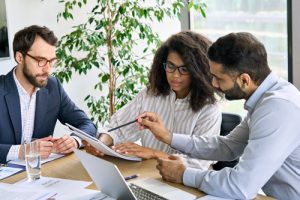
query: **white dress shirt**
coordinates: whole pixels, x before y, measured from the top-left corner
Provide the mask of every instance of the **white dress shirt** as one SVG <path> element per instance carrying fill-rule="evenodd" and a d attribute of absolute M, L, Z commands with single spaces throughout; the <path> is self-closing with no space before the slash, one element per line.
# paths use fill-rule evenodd
<path fill-rule="evenodd" d="M 21 144 L 23 144 L 26 142 L 30 142 L 32 138 L 33 133 L 35 116 L 36 102 L 36 95 L 39 88 L 36 88 L 36 89 L 31 96 L 30 96 L 20 83 L 16 77 L 15 72 L 16 74 L 16 70 L 14 70 L 13 76 L 16 84 L 19 96 L 20 102 L 21 113 L 22 131 L 22 137 Z M 20 145 L 12 145 L 8 153 L 7 157 L 7 161 L 12 160 L 18 159 L 19 153 Z"/>

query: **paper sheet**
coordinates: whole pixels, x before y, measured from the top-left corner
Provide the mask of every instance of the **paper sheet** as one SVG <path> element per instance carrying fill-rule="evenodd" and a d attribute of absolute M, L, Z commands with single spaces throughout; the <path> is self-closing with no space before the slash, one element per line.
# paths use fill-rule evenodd
<path fill-rule="evenodd" d="M 62 157 L 65 155 L 61 154 L 57 154 L 51 153 L 49 157 L 47 159 L 43 159 L 41 162 L 41 164 L 43 164 Z M 26 166 L 25 160 L 21 160 L 20 159 L 16 160 L 10 161 L 9 160 L 8 165 L 10 164 L 14 164 L 17 165 Z"/>
<path fill-rule="evenodd" d="M 42 178 L 35 181 L 29 182 L 25 179 L 21 180 L 13 185 L 21 186 L 24 188 L 32 189 L 45 190 L 57 193 L 58 194 L 54 197 L 57 199 L 63 199 L 62 196 L 74 193 L 74 191 L 81 190 L 83 189 L 92 183 L 93 182 L 82 181 L 63 179 L 47 177 L 40 177 Z"/>
<path fill-rule="evenodd" d="M 0 180 L 6 178 L 15 174 L 23 170 L 22 168 L 5 167 L 4 167 L 0 167 Z"/>
<path fill-rule="evenodd" d="M 1 200 L 46 200 L 51 197 L 55 196 L 55 192 L 43 191 L 45 190 L 31 189 L 25 188 L 18 186 L 10 184 L 2 183 L 0 183 L 0 188 Z"/>

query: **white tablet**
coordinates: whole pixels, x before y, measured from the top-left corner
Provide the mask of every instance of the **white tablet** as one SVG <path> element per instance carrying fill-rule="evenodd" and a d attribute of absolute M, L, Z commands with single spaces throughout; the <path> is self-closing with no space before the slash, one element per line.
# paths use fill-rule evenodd
<path fill-rule="evenodd" d="M 88 134 L 83 131 L 78 129 L 71 125 L 66 123 L 66 125 L 75 135 L 88 142 L 95 148 L 102 152 L 106 155 L 108 155 L 120 158 L 127 160 L 134 161 L 141 161 L 142 159 L 138 157 L 125 155 L 123 154 L 118 153 L 103 143 L 98 139 Z"/>

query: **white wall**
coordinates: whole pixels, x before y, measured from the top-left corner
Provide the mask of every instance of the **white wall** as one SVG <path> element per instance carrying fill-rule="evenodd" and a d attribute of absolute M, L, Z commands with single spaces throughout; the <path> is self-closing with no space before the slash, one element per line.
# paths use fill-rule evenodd
<path fill-rule="evenodd" d="M 16 63 L 12 57 L 12 41 L 15 33 L 19 30 L 25 27 L 33 24 L 44 25 L 52 29 L 59 38 L 72 30 L 71 27 L 82 22 L 80 20 L 86 19 L 86 13 L 87 9 L 76 13 L 74 21 L 67 21 L 61 20 L 58 24 L 56 14 L 63 9 L 63 5 L 58 3 L 58 0 L 6 0 L 6 8 L 10 46 L 11 53 L 10 51 L 11 58 L 7 60 L 0 60 L 0 75 L 5 74 L 11 70 Z M 98 79 L 94 74 L 99 74 L 92 71 L 85 76 L 74 75 L 70 82 L 63 86 L 71 98 L 79 107 L 88 112 L 87 107 L 84 102 L 84 99 L 87 94 L 97 94 L 91 90 Z M 180 24 L 179 20 L 169 19 L 162 23 L 153 23 L 153 29 L 159 33 L 162 39 L 165 39 L 174 33 L 180 31 Z M 62 132 L 61 126 L 55 131 Z"/>

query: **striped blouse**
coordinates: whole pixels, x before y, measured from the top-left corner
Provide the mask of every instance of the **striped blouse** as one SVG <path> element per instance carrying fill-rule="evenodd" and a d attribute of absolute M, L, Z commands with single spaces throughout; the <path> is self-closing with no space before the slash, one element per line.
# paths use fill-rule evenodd
<path fill-rule="evenodd" d="M 129 103 L 118 111 L 112 116 L 109 125 L 105 128 L 109 129 L 133 120 L 140 114 L 145 111 L 149 111 L 157 113 L 166 127 L 173 133 L 177 133 L 197 136 L 211 136 L 218 135 L 220 131 L 221 119 L 221 113 L 217 105 L 213 104 L 207 105 L 195 113 L 191 108 L 189 102 L 190 95 L 183 99 L 176 99 L 176 94 L 172 90 L 169 95 L 165 96 L 162 95 L 158 96 L 149 95 L 146 88 L 144 89 Z M 149 130 L 139 130 L 138 126 L 136 123 L 121 128 L 109 133 L 108 134 L 113 138 L 114 144 L 131 141 L 132 142 L 140 141 L 143 146 L 151 148 L 165 152 L 169 154 L 180 153 L 168 145 L 157 140 Z M 207 169 L 212 162 L 194 159 L 185 157 L 189 166 L 193 166 Z"/>

